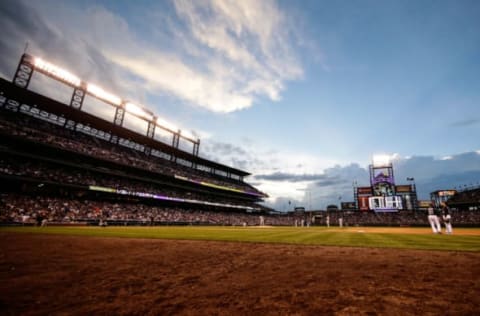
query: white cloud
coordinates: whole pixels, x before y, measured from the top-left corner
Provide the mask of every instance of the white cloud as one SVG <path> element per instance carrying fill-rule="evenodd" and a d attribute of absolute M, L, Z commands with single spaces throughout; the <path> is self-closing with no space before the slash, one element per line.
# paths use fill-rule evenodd
<path fill-rule="evenodd" d="M 222 113 L 241 110 L 253 106 L 257 98 L 280 99 L 287 81 L 300 79 L 303 74 L 302 66 L 295 52 L 295 42 L 291 34 L 295 33 L 288 18 L 275 1 L 219 1 L 215 0 L 195 1 L 184 1 L 180 0 L 160 6 L 154 4 L 147 8 L 138 7 L 136 13 L 143 17 L 142 23 L 148 28 L 146 32 L 141 32 L 131 26 L 130 17 L 120 15 L 99 5 L 83 8 L 65 3 L 47 2 L 40 3 L 34 2 L 11 4 L 11 12 L 28 11 L 36 25 L 27 25 L 17 33 L 30 34 L 34 28 L 37 36 L 13 36 L 4 42 L 29 41 L 32 53 L 50 57 L 53 63 L 73 64 L 73 70 L 85 80 L 97 83 L 121 97 L 145 104 L 146 94 L 165 95 L 194 106 Z M 12 17 L 7 23 L 16 23 Z"/>
<path fill-rule="evenodd" d="M 236 93 L 229 82 L 211 78 L 207 75 L 197 72 L 187 66 L 181 61 L 174 57 L 167 58 L 157 54 L 150 56 L 144 54 L 141 58 L 130 56 L 122 56 L 118 54 L 110 54 L 111 60 L 121 65 L 142 78 L 150 92 L 154 93 L 160 89 L 183 99 L 191 102 L 195 105 L 206 107 L 215 112 L 229 112 L 246 108 L 251 106 L 253 101 L 251 96 Z"/>
<path fill-rule="evenodd" d="M 303 71 L 290 48 L 288 34 L 284 31 L 286 19 L 273 1 L 235 2 L 212 1 L 198 2 L 174 1 L 174 6 L 185 32 L 172 30 L 173 37 L 169 39 L 174 42 L 178 40 L 188 41 L 191 48 L 196 50 L 196 55 L 188 55 L 189 52 L 176 51 L 173 55 L 167 47 L 150 43 L 132 32 L 124 19 L 102 8 L 91 9 L 87 34 L 95 34 L 89 40 L 101 44 L 97 47 L 107 58 L 141 79 L 150 93 L 164 93 L 172 95 L 193 105 L 203 107 L 215 112 L 231 112 L 251 107 L 256 97 L 267 97 L 273 100 L 279 100 L 285 81 L 297 79 L 302 76 Z M 151 21 L 152 28 L 163 27 L 162 21 Z M 172 23 L 171 27 L 181 27 Z"/>
<path fill-rule="evenodd" d="M 301 182 L 293 184 L 288 182 L 283 182 L 261 181 L 257 187 L 259 189 L 263 192 L 266 192 L 271 197 L 266 200 L 267 203 L 272 204 L 278 199 L 283 197 L 283 198 L 299 200 L 303 199 L 304 193 L 300 190 L 306 187 L 306 183 Z"/>
<path fill-rule="evenodd" d="M 294 205 L 306 205 L 307 197 L 304 189 L 311 189 L 312 199 L 312 206 L 319 207 L 319 203 L 324 203 L 325 199 L 318 197 L 319 186 L 315 186 L 317 182 L 335 188 L 333 184 L 345 187 L 346 182 L 350 188 L 352 179 L 361 179 L 356 175 L 359 171 L 364 173 L 368 171 L 357 166 L 349 169 L 345 167 L 344 173 L 337 170 L 344 170 L 337 165 L 334 169 L 330 167 L 343 162 L 299 152 L 269 150 L 268 147 L 251 140 L 246 141 L 243 147 L 217 142 L 213 140 L 202 141 L 202 154 L 208 158 L 252 173 L 245 181 L 253 183 L 256 187 L 270 196 L 266 201 L 267 205 L 283 210 L 288 200 L 295 201 Z"/>

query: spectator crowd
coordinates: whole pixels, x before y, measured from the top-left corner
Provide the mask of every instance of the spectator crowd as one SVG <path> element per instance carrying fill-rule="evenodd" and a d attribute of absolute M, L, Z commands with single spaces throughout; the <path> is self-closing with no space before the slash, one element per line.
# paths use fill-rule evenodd
<path fill-rule="evenodd" d="M 24 115 L 10 115 L 3 112 L 0 118 L 0 136 L 16 137 L 55 148 L 55 152 L 69 152 L 93 157 L 97 163 L 83 162 L 81 157 L 76 161 L 66 161 L 34 153 L 16 152 L 15 145 L 0 144 L 0 176 L 9 180 L 27 179 L 31 183 L 50 182 L 59 187 L 69 185 L 70 192 L 55 195 L 52 191 L 37 195 L 32 192 L 3 192 L 0 201 L 0 224 L 68 223 L 89 223 L 106 222 L 112 224 L 127 224 L 131 223 L 148 225 L 169 224 L 247 225 L 282 225 L 297 226 L 326 225 L 328 220 L 331 226 L 341 223 L 345 226 L 428 226 L 426 213 L 417 211 L 402 211 L 389 213 L 328 211 L 313 215 L 308 212 L 293 212 L 282 214 L 269 213 L 270 210 L 258 204 L 258 198 L 220 190 L 218 185 L 262 197 L 261 192 L 243 181 L 190 167 L 162 158 L 162 154 L 148 155 L 143 152 L 140 144 L 131 143 L 130 147 L 109 142 L 110 135 L 103 133 L 103 139 Z M 453 209 L 451 215 L 454 224 L 471 226 L 480 224 L 480 211 Z M 76 195 L 75 191 L 87 191 L 92 187 L 109 188 L 116 196 L 102 196 L 88 193 Z M 478 201 L 480 189 L 464 194 L 463 199 Z M 153 195 L 167 197 L 168 203 L 152 200 Z M 135 195 L 135 200 L 122 197 L 131 193 L 143 193 L 148 195 Z M 200 182 L 213 185 L 217 191 L 200 186 Z M 180 186 L 176 182 L 179 177 L 190 182 Z M 131 171 L 121 166 L 132 166 L 138 169 Z M 97 164 L 106 160 L 107 164 Z M 162 174 L 162 180 L 156 179 Z M 111 163 L 111 168 L 105 166 Z"/>
<path fill-rule="evenodd" d="M 12 118 L 7 115 L 0 117 L 0 133 L 4 133 L 9 134 L 33 141 L 48 144 L 64 150 L 68 150 L 125 165 L 133 166 L 150 171 L 174 177 L 177 176 L 183 177 L 193 182 L 204 182 L 252 193 L 261 194 L 260 192 L 246 182 L 189 167 L 154 155 L 147 156 L 142 151 L 115 144 L 97 137 L 88 135 L 84 133 L 68 129 L 51 123 L 26 116 L 16 116 Z M 143 150 L 143 146 L 136 146 Z"/>
<path fill-rule="evenodd" d="M 260 225 L 260 216 L 262 216 L 264 225 L 294 225 L 295 220 L 300 221 L 300 216 L 284 215 L 264 215 L 242 212 L 233 212 L 194 209 L 166 206 L 149 205 L 136 202 L 132 203 L 89 200 L 83 199 L 37 196 L 30 196 L 11 194 L 5 194 L 1 197 L 0 212 L 0 223 L 34 224 L 39 216 L 51 223 L 79 223 L 105 221 L 112 223 L 141 223 L 150 225 L 167 224 L 194 224 L 247 226 Z"/>

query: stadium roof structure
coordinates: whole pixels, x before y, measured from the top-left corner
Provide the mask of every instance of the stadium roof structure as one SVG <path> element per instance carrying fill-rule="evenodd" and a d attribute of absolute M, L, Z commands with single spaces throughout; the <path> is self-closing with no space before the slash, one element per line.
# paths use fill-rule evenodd
<path fill-rule="evenodd" d="M 2 78 L 2 90 L 10 94 L 9 99 L 21 98 L 17 102 L 34 106 L 44 111 L 55 114 L 76 122 L 89 124 L 93 128 L 111 132 L 120 137 L 131 140 L 145 146 L 145 150 L 157 149 L 172 156 L 173 160 L 177 161 L 177 158 L 183 159 L 191 163 L 192 167 L 201 166 L 209 168 L 214 172 L 221 171 L 228 177 L 233 175 L 242 178 L 251 174 L 248 172 L 199 157 L 200 140 L 187 131 L 180 129 L 163 118 L 156 115 L 148 109 L 142 106 L 121 98 L 92 83 L 83 81 L 72 73 L 41 58 L 24 53 L 21 58 L 11 84 Z M 71 100 L 69 105 L 54 100 L 29 90 L 28 87 L 34 72 L 43 74 L 73 89 Z M 89 95 L 108 105 L 115 107 L 115 114 L 111 122 L 106 119 L 93 115 L 82 110 L 82 106 L 86 95 Z M 125 128 L 123 123 L 126 112 L 149 124 L 145 134 Z M 172 136 L 171 144 L 155 139 L 156 131 Z M 193 144 L 193 151 L 190 153 L 179 148 L 180 139 Z"/>
<path fill-rule="evenodd" d="M 132 140 L 141 144 L 161 151 L 196 164 L 206 166 L 216 170 L 220 170 L 230 174 L 235 174 L 242 177 L 250 175 L 250 173 L 197 156 L 193 154 L 174 147 L 170 145 L 115 124 L 106 120 L 85 112 L 24 88 L 19 87 L 12 83 L 0 77 L 0 92 L 2 96 L 10 100 L 36 107 L 39 111 L 43 111 L 57 115 L 66 119 L 84 124 L 96 129 L 109 132 L 123 138 Z"/>

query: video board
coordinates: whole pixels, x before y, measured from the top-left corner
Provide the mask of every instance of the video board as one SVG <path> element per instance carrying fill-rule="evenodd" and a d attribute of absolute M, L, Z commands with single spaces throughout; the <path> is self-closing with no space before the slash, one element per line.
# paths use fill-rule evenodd
<path fill-rule="evenodd" d="M 395 186 L 393 184 L 385 182 L 382 182 L 374 184 L 373 189 L 373 195 L 376 196 L 391 196 L 395 195 L 395 191 L 394 190 Z"/>

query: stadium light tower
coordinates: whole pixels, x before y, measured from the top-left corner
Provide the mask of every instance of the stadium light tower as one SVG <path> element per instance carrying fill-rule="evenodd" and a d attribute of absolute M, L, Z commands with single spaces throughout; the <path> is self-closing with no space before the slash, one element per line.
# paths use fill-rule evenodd
<path fill-rule="evenodd" d="M 415 211 L 417 207 L 417 195 L 416 190 L 415 179 L 412 177 L 407 177 L 406 180 L 410 182 L 411 189 L 412 195 L 412 206 Z"/>
<path fill-rule="evenodd" d="M 115 113 L 113 119 L 113 124 L 117 126 L 122 126 L 127 112 L 141 119 L 147 121 L 148 125 L 146 136 L 150 138 L 154 138 L 156 130 L 169 132 L 172 137 L 172 146 L 178 150 L 180 139 L 183 139 L 193 144 L 193 155 L 198 157 L 200 142 L 198 138 L 187 130 L 182 130 L 174 125 L 158 117 L 151 111 L 144 107 L 125 100 L 113 94 L 94 84 L 83 81 L 77 76 L 71 72 L 63 68 L 53 64 L 41 58 L 24 53 L 21 58 L 14 76 L 13 83 L 17 86 L 27 90 L 34 71 L 41 73 L 74 88 L 69 106 L 77 110 L 81 110 L 86 94 L 88 94 L 104 102 L 115 106 Z M 110 141 L 115 143 L 119 140 L 113 136 Z M 74 122 L 69 119 L 68 124 L 73 126 Z M 160 130 L 155 128 L 160 126 Z"/>
<path fill-rule="evenodd" d="M 79 87 L 81 84 L 81 79 L 75 75 L 66 70 L 59 67 L 43 60 L 43 59 L 36 57 L 34 60 L 34 65 L 36 69 L 44 72 L 50 75 L 75 87 Z"/>
<path fill-rule="evenodd" d="M 412 192 L 416 192 L 415 181 L 416 180 L 412 177 L 407 177 L 406 180 L 410 182 L 411 182 L 411 188 Z"/>
<path fill-rule="evenodd" d="M 119 106 L 122 104 L 122 99 L 102 89 L 102 88 L 90 83 L 88 83 L 86 88 L 87 92 L 106 102 Z"/>
<path fill-rule="evenodd" d="M 297 189 L 297 191 L 301 191 L 305 192 L 305 203 L 307 202 L 306 198 L 308 198 L 308 203 L 309 209 L 310 211 L 312 207 L 311 204 L 311 189 L 305 188 L 301 189 Z"/>
<path fill-rule="evenodd" d="M 312 208 L 312 204 L 311 193 L 312 193 L 310 189 L 307 190 L 309 201 L 309 209 L 311 212 Z"/>

